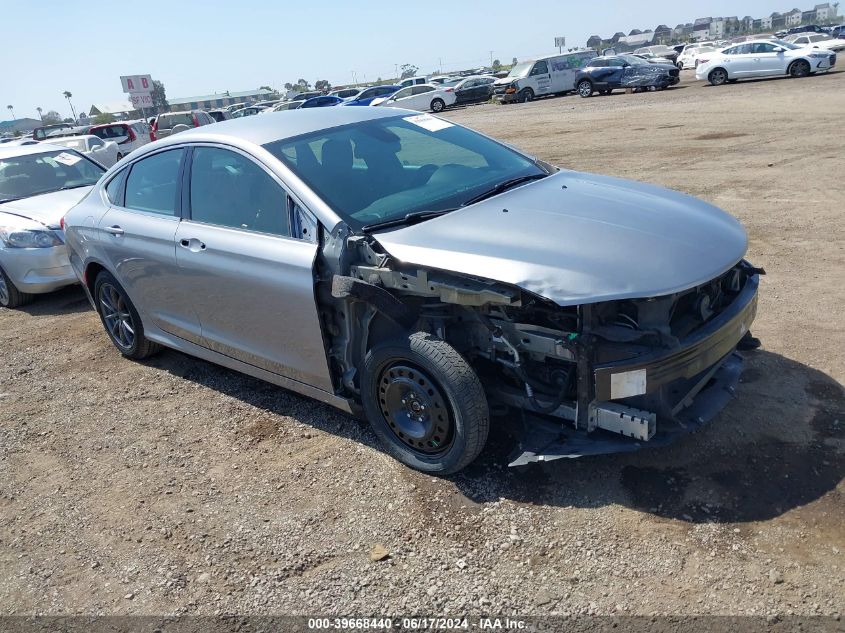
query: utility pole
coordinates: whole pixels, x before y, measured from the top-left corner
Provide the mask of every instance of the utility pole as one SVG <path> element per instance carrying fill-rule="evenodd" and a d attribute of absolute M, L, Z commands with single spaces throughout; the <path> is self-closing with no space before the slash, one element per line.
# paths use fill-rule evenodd
<path fill-rule="evenodd" d="M 490 55 L 490 66 L 492 69 L 493 61 L 493 55 L 494 51 L 490 50 L 492 51 L 489 51 Z"/>

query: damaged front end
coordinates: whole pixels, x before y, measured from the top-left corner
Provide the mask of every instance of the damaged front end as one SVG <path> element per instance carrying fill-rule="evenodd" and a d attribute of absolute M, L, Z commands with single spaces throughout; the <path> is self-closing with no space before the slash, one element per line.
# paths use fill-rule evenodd
<path fill-rule="evenodd" d="M 358 371 L 369 347 L 377 340 L 415 331 L 426 331 L 449 343 L 469 362 L 483 383 L 492 412 L 517 412 L 523 433 L 510 465 L 595 454 L 631 451 L 647 446 L 664 445 L 710 420 L 728 402 L 738 381 L 742 361 L 735 349 L 755 318 L 760 271 L 743 260 L 704 284 L 669 295 L 563 306 L 515 286 L 465 274 L 447 272 L 399 262 L 390 256 L 371 236 L 346 235 L 324 245 L 319 300 L 338 392 L 354 401 L 360 395 Z"/>

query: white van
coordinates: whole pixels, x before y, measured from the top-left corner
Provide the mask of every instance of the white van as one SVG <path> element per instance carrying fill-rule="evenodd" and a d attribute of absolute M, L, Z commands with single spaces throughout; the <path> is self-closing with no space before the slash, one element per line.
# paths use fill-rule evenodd
<path fill-rule="evenodd" d="M 512 67 L 507 77 L 497 80 L 494 85 L 493 99 L 502 103 L 531 101 L 536 97 L 569 92 L 575 90 L 575 78 L 579 70 L 586 66 L 589 61 L 598 55 L 592 49 L 549 56 L 529 61 L 521 62 Z"/>

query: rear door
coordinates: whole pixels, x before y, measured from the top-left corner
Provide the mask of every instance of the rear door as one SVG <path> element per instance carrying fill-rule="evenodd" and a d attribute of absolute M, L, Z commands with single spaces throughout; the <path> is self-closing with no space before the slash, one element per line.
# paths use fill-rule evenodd
<path fill-rule="evenodd" d="M 202 342 L 199 321 L 190 300 L 181 285 L 176 259 L 175 236 L 180 222 L 179 185 L 185 152 L 182 148 L 164 150 L 150 155 L 132 165 L 118 195 L 99 223 L 100 242 L 110 267 L 143 317 L 147 318 L 164 331 L 198 344 Z"/>
<path fill-rule="evenodd" d="M 198 145 L 193 148 L 185 189 L 188 216 L 178 228 L 176 254 L 182 290 L 198 313 L 205 344 L 208 348 L 246 363 L 328 391 L 332 390 L 324 342 L 314 295 L 314 262 L 317 250 L 312 229 L 303 240 L 291 236 L 291 215 L 302 212 L 276 176 L 249 156 L 233 148 L 211 145 Z"/>
<path fill-rule="evenodd" d="M 758 61 L 752 53 L 751 44 L 742 44 L 731 48 L 725 52 L 725 63 L 730 76 L 739 78 L 743 77 L 754 76 L 759 70 L 759 66 Z"/>

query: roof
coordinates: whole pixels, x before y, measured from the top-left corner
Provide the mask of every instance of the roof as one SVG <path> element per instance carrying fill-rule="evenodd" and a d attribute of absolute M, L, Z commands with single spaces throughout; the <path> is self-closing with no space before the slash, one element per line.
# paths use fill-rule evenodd
<path fill-rule="evenodd" d="M 97 104 L 93 104 L 89 112 L 96 110 L 100 113 L 105 114 L 114 114 L 134 111 L 137 108 L 128 101 L 114 101 L 110 102 Z"/>
<path fill-rule="evenodd" d="M 181 98 L 172 98 L 167 100 L 170 105 L 180 105 L 197 102 L 206 101 L 213 101 L 218 99 L 250 97 L 273 94 L 273 91 L 257 89 L 248 91 L 234 92 L 214 93 L 209 95 Z"/>

